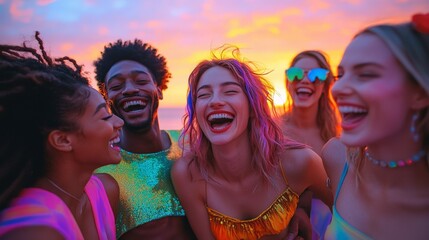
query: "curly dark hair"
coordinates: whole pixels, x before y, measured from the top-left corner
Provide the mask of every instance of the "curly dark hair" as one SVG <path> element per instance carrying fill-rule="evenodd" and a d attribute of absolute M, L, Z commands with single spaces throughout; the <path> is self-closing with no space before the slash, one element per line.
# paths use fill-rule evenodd
<path fill-rule="evenodd" d="M 163 90 L 167 89 L 167 84 L 171 76 L 171 74 L 168 69 L 165 57 L 159 54 L 157 49 L 147 43 L 143 43 L 140 39 L 136 39 L 133 41 L 126 41 L 124 42 L 120 39 L 113 43 L 111 43 L 104 47 L 104 52 L 101 52 L 101 57 L 94 61 L 95 71 L 95 77 L 100 91 L 106 98 L 105 78 L 107 73 L 114 64 L 123 60 L 130 60 L 138 62 L 148 68 L 152 74 L 158 86 Z"/>
<path fill-rule="evenodd" d="M 1 134 L 0 141 L 0 209 L 5 208 L 13 197 L 18 195 L 23 188 L 29 187 L 45 174 L 49 164 L 46 154 L 46 143 L 49 133 L 53 130 L 73 131 L 79 128 L 76 122 L 76 117 L 84 113 L 90 94 L 89 80 L 81 74 L 81 67 L 72 59 L 68 57 L 53 59 L 46 54 L 38 31 L 35 36 L 42 54 L 24 44 L 20 46 L 14 45 L 0 45 L 0 130 Z M 74 67 L 68 66 L 69 62 Z"/>

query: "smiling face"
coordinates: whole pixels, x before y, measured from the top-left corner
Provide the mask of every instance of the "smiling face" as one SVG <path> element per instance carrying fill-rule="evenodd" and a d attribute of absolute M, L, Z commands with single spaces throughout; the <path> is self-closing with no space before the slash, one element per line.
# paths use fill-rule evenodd
<path fill-rule="evenodd" d="M 308 108 L 315 105 L 317 106 L 319 100 L 323 92 L 324 83 L 316 79 L 315 84 L 311 83 L 308 77 L 308 71 L 314 68 L 321 68 L 316 59 L 306 56 L 298 60 L 292 67 L 296 67 L 301 68 L 305 71 L 304 78 L 299 81 L 291 81 L 287 80 L 287 88 L 289 93 L 293 100 L 293 104 L 295 108 Z"/>
<path fill-rule="evenodd" d="M 119 146 L 116 146 L 119 141 L 119 131 L 124 122 L 118 117 L 110 112 L 110 110 L 101 94 L 91 87 L 89 100 L 84 112 L 83 115 L 78 117 L 77 121 L 79 129 L 71 134 L 73 139 L 73 149 L 76 159 L 82 159 L 86 165 L 89 161 L 94 162 L 95 168 L 109 164 L 118 163 L 121 159 Z"/>
<path fill-rule="evenodd" d="M 125 60 L 117 63 L 111 67 L 106 76 L 106 88 L 108 99 L 112 101 L 114 112 L 125 121 L 125 128 L 130 128 L 138 130 L 147 131 L 150 129 L 157 118 L 157 111 L 159 103 L 159 99 L 162 99 L 161 89 L 157 87 L 150 71 L 144 66 L 134 61 Z"/>
<path fill-rule="evenodd" d="M 342 116 L 342 124 L 343 132 L 340 139 L 347 145 L 356 147 L 361 146 L 365 146 L 395 139 L 401 139 L 403 140 L 411 138 L 409 131 L 412 112 L 411 108 L 413 96 L 417 91 L 418 87 L 410 81 L 406 72 L 390 50 L 382 40 L 376 36 L 371 34 L 361 34 L 350 43 L 345 52 L 338 69 L 339 80 L 334 85 L 332 89 L 332 93 L 337 103 Z"/>
<path fill-rule="evenodd" d="M 245 137 L 247 134 L 247 129 L 249 118 L 249 105 L 247 97 L 236 78 L 226 69 L 222 67 L 216 66 L 207 70 L 201 77 L 197 86 L 195 110 L 197 121 L 204 134 L 213 145 L 221 145 L 226 144 L 240 137 Z"/>

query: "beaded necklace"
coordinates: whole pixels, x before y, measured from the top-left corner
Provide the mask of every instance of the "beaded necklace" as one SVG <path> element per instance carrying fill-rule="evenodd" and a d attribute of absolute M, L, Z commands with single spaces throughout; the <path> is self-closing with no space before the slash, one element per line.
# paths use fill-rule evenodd
<path fill-rule="evenodd" d="M 386 161 L 378 160 L 372 157 L 368 151 L 366 147 L 365 149 L 365 155 L 368 160 L 373 164 L 384 168 L 391 168 L 402 167 L 411 165 L 416 162 L 417 162 L 425 156 L 425 151 L 421 150 L 413 155 L 412 157 L 405 160 L 393 161 Z"/>

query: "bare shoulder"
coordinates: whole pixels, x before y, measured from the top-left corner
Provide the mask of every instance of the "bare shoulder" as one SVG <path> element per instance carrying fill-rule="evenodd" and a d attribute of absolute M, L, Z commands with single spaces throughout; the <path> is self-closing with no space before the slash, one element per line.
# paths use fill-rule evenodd
<path fill-rule="evenodd" d="M 174 161 L 171 171 L 171 174 L 177 176 L 181 176 L 183 177 L 188 175 L 189 173 L 189 169 L 191 168 L 192 156 L 189 154 L 187 154 L 183 156 Z"/>
<path fill-rule="evenodd" d="M 116 216 L 118 209 L 119 201 L 119 197 L 120 191 L 119 186 L 117 182 L 111 175 L 104 173 L 97 173 L 99 174 L 95 174 L 100 180 L 102 183 L 104 187 L 110 203 L 112 210 Z"/>
<path fill-rule="evenodd" d="M 281 157 L 282 165 L 287 168 L 289 167 L 295 169 L 299 171 L 304 170 L 311 165 L 317 162 L 321 161 L 319 155 L 309 148 L 307 147 L 303 147 L 305 148 L 289 149 L 283 151 Z"/>
<path fill-rule="evenodd" d="M 323 162 L 325 168 L 329 178 L 331 179 L 333 189 L 337 189 L 336 188 L 338 182 L 347 157 L 346 150 L 346 146 L 337 138 L 332 138 L 326 143 L 322 149 L 321 155 Z"/>
<path fill-rule="evenodd" d="M 322 149 L 322 158 L 323 156 L 332 155 L 338 155 L 336 154 L 340 151 L 344 151 L 345 153 L 346 147 L 337 137 L 333 137 L 335 138 L 332 138 L 326 143 Z"/>
<path fill-rule="evenodd" d="M 335 165 L 339 165 L 342 166 L 346 159 L 346 146 L 337 138 L 332 138 L 326 143 L 322 149 L 321 156 L 324 162 L 326 168 L 327 167 L 331 167 Z"/>
<path fill-rule="evenodd" d="M 105 188 L 106 192 L 118 192 L 119 190 L 119 186 L 117 182 L 111 175 L 104 173 L 98 173 L 96 174 L 95 174 L 100 180 L 103 184 L 104 188 Z"/>
<path fill-rule="evenodd" d="M 311 175 L 320 170 L 323 166 L 321 159 L 318 154 L 309 148 L 305 147 L 306 148 L 292 149 L 288 149 L 283 152 L 280 160 L 287 176 L 288 176 L 289 182 L 293 185 L 295 179 L 301 181 L 304 179 L 310 179 Z"/>
<path fill-rule="evenodd" d="M 194 158 L 193 154 L 186 154 L 180 158 L 175 161 L 173 165 L 171 170 L 171 174 L 173 181 L 183 181 L 194 182 L 200 180 L 201 180 L 201 175 L 194 160 Z"/>
<path fill-rule="evenodd" d="M 1 240 L 9 240 L 24 239 L 43 240 L 47 239 L 54 240 L 61 240 L 65 239 L 58 231 L 51 227 L 45 226 L 32 226 L 30 227 L 23 227 L 17 228 L 11 231 L 6 234 L 1 236 Z"/>
<path fill-rule="evenodd" d="M 289 184 L 294 191 L 299 194 L 308 189 L 312 191 L 327 204 L 331 204 L 331 195 L 325 184 L 327 177 L 322 161 L 319 155 L 310 148 L 304 147 L 306 148 L 292 149 L 285 150 L 284 154 L 281 160 Z"/>
<path fill-rule="evenodd" d="M 205 182 L 193 158 L 193 155 L 186 155 L 176 160 L 171 170 L 171 178 L 176 192 L 181 202 L 185 209 L 185 211 L 189 211 L 190 208 L 192 208 L 201 203 L 201 202 L 205 197 Z"/>

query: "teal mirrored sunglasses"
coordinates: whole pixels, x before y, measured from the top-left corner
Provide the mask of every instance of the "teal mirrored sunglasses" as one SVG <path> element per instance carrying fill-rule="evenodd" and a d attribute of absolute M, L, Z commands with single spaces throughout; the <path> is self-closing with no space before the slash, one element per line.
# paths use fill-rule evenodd
<path fill-rule="evenodd" d="M 307 71 L 301 68 L 296 67 L 292 67 L 286 70 L 286 76 L 289 82 L 297 81 L 301 81 L 304 77 L 304 74 L 307 74 L 307 76 L 310 82 L 315 83 L 316 79 L 320 81 L 325 81 L 327 78 L 329 71 L 329 70 L 322 68 L 314 68 Z"/>

